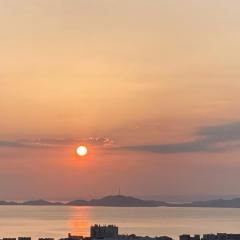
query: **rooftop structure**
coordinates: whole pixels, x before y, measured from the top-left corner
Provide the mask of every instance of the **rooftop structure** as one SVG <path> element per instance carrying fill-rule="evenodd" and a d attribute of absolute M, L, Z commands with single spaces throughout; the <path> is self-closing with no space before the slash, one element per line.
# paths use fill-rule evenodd
<path fill-rule="evenodd" d="M 222 233 L 219 233 L 215 234 L 204 234 L 202 238 L 202 240 L 240 240 L 240 234 L 232 234 Z"/>
<path fill-rule="evenodd" d="M 200 240 L 200 235 L 196 235 L 192 236 L 187 234 L 184 234 L 179 236 L 179 240 Z"/>
<path fill-rule="evenodd" d="M 68 237 L 59 239 L 62 240 L 85 240 L 87 239 L 82 236 L 73 235 L 70 233 L 68 233 Z"/>
<path fill-rule="evenodd" d="M 54 240 L 54 238 L 40 238 L 37 240 Z"/>
<path fill-rule="evenodd" d="M 90 233 L 90 234 L 91 239 L 98 239 L 111 238 L 115 239 L 118 238 L 118 227 L 114 225 L 103 225 L 105 226 L 97 225 L 93 225 L 95 226 L 91 226 Z"/>

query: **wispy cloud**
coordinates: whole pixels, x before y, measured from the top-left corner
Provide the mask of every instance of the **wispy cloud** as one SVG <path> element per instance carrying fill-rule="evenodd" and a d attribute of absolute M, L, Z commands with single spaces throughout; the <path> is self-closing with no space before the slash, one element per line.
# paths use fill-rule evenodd
<path fill-rule="evenodd" d="M 182 142 L 165 144 L 154 144 L 122 146 L 116 146 L 112 140 L 108 138 L 102 137 L 90 137 L 86 139 L 70 138 L 51 138 L 29 139 L 5 140 L 0 140 L 0 147 L 27 148 L 57 148 L 65 146 L 69 146 L 77 144 L 89 144 L 89 145 L 102 147 L 114 150 L 143 151 L 148 152 L 152 152 L 162 154 L 192 153 L 195 152 L 217 152 L 226 151 L 234 149 L 240 148 L 240 122 L 233 122 L 235 123 L 230 123 L 212 126 L 208 126 L 202 127 L 196 130 L 194 134 L 194 140 Z"/>
<path fill-rule="evenodd" d="M 190 141 L 175 143 L 163 144 L 141 145 L 125 146 L 119 148 L 121 149 L 133 151 L 138 151 L 153 152 L 163 154 L 189 153 L 196 152 L 216 152 L 225 151 L 238 148 L 240 147 L 240 122 L 233 122 L 235 123 L 230 123 L 212 126 L 202 127 L 196 131 L 194 140 Z"/>
<path fill-rule="evenodd" d="M 0 140 L 0 147 L 4 147 L 23 148 L 55 148 L 72 145 L 77 144 L 89 144 L 93 146 L 98 146 L 107 147 L 112 145 L 113 144 L 113 140 L 103 137 L 90 137 L 86 139 L 68 138 L 48 138 L 30 139 L 26 139 L 6 140 Z"/>

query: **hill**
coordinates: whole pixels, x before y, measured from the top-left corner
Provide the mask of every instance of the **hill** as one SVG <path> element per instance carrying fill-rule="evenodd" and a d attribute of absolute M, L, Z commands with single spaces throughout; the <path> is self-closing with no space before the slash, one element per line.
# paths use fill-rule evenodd
<path fill-rule="evenodd" d="M 169 203 L 160 201 L 150 200 L 144 200 L 129 196 L 117 195 L 113 195 L 109 196 L 106 196 L 102 198 L 89 200 L 77 200 L 71 201 L 67 203 L 57 202 L 52 202 L 40 199 L 36 200 L 27 201 L 19 203 L 20 202 L 6 201 L 0 201 L 0 205 L 19 205 L 42 206 L 62 206 L 60 205 L 67 206 L 94 206 L 117 207 L 158 207 L 162 206 L 169 207 L 198 207 L 221 208 L 240 208 L 240 198 L 237 198 L 229 200 L 225 200 L 221 199 L 206 201 L 197 201 L 189 203 Z"/>
<path fill-rule="evenodd" d="M 81 200 L 77 200 L 67 203 L 67 205 L 89 206 L 103 206 L 122 207 L 150 207 L 165 206 L 169 205 L 167 203 L 158 201 L 150 200 L 142 200 L 134 197 L 118 195 L 111 195 L 113 196 L 108 196 L 98 199 L 94 199 L 89 201 Z"/>
<path fill-rule="evenodd" d="M 234 198 L 236 199 L 227 200 L 221 199 L 205 201 L 196 201 L 189 204 L 182 204 L 183 206 L 190 207 L 203 207 L 220 208 L 240 208 L 240 198 Z"/>
<path fill-rule="evenodd" d="M 27 201 L 19 204 L 22 205 L 32 205 L 37 206 L 35 205 L 39 206 L 43 206 L 56 205 L 64 205 L 63 203 L 59 202 L 51 202 L 44 200 L 41 199 L 37 200 Z"/>

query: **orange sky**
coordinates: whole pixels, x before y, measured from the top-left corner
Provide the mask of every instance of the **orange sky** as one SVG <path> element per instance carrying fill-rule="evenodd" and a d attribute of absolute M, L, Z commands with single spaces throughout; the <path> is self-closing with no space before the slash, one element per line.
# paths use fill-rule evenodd
<path fill-rule="evenodd" d="M 140 196 L 159 196 L 164 198 L 175 195 L 230 195 L 239 194 L 238 180 L 240 130 L 239 110 L 240 70 L 239 47 L 240 5 L 239 1 L 217 0 L 210 1 L 178 0 L 151 1 L 147 0 L 117 1 L 105 0 L 100 1 L 34 0 L 24 1 L 10 0 L 0 2 L 0 117 L 0 199 L 21 199 L 30 198 L 67 199 L 96 196 L 115 193 L 120 185 L 124 194 Z M 87 159 L 80 159 L 75 156 L 75 147 L 80 144 L 88 144 L 91 150 Z"/>

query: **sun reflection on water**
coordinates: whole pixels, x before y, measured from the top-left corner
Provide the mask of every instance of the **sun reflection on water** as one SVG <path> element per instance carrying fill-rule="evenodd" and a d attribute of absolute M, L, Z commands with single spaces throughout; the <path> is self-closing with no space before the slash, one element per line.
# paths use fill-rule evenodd
<path fill-rule="evenodd" d="M 89 236 L 89 230 L 91 225 L 90 208 L 91 207 L 72 207 L 72 213 L 69 220 L 69 228 L 71 232 L 72 235 L 85 236 Z"/>

